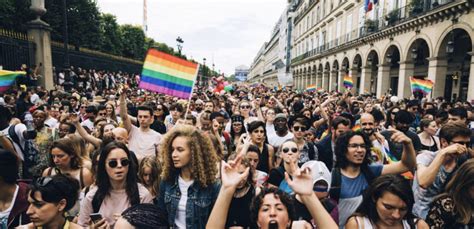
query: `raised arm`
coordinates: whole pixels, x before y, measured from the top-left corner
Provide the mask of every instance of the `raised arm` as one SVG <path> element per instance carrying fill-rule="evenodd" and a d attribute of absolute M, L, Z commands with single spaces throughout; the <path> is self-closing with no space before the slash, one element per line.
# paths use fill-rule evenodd
<path fill-rule="evenodd" d="M 304 205 L 306 206 L 318 228 L 338 229 L 338 225 L 334 221 L 330 215 L 326 210 L 317 197 L 314 193 L 312 187 L 313 186 L 311 172 L 310 168 L 297 168 L 294 163 L 295 171 L 291 179 L 285 171 L 285 179 L 293 191 L 298 195 L 299 195 Z"/>
<path fill-rule="evenodd" d="M 401 132 L 392 128 L 388 130 L 392 132 L 391 140 L 392 142 L 399 143 L 403 144 L 403 151 L 401 161 L 395 163 L 384 165 L 382 172 L 382 175 L 387 174 L 400 174 L 414 169 L 416 165 L 416 156 L 414 147 L 411 139 Z"/>
<path fill-rule="evenodd" d="M 80 117 L 77 114 L 73 113 L 74 114 L 70 114 L 70 118 L 69 120 L 73 123 L 76 128 L 76 130 L 82 138 L 83 138 L 88 142 L 92 143 L 96 148 L 99 148 L 102 142 L 102 140 L 91 135 L 86 131 L 80 123 L 79 121 Z"/>
<path fill-rule="evenodd" d="M 221 173 L 222 184 L 221 188 L 207 223 L 206 228 L 225 228 L 225 224 L 227 219 L 229 209 L 233 196 L 240 181 L 246 179 L 249 173 L 249 168 L 246 169 L 244 173 L 240 174 L 238 171 L 242 156 L 238 156 L 235 161 L 230 161 L 229 164 L 223 161 L 221 163 L 221 167 L 222 175 Z"/>
<path fill-rule="evenodd" d="M 129 133 L 130 133 L 132 126 L 130 118 L 128 117 L 127 104 L 125 96 L 126 93 L 122 91 L 120 94 L 120 116 L 122 120 L 124 127 L 127 131 Z"/>

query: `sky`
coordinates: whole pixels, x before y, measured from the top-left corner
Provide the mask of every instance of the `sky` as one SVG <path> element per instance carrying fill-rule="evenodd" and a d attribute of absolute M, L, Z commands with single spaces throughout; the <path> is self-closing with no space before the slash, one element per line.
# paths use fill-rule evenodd
<path fill-rule="evenodd" d="M 148 27 L 147 36 L 158 42 L 165 43 L 177 50 L 176 39 L 179 35 L 183 40 L 183 54 L 201 63 L 206 57 L 206 65 L 211 66 L 214 61 L 216 71 L 220 70 L 228 76 L 234 73 L 236 67 L 242 65 L 250 66 L 262 45 L 270 39 L 272 30 L 286 7 L 287 0 L 147 0 L 148 16 Z M 142 26 L 143 22 L 143 0 L 96 0 L 101 12 L 110 13 L 116 16 L 119 24 L 129 24 Z"/>

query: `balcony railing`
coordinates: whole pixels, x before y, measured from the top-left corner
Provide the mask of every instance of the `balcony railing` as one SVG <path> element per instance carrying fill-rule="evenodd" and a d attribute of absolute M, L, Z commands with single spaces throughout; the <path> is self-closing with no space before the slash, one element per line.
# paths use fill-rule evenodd
<path fill-rule="evenodd" d="M 427 12 L 435 9 L 441 6 L 456 1 L 454 0 L 428 0 L 426 4 L 422 0 L 420 5 L 409 5 L 389 12 L 389 13 L 382 15 L 381 19 L 373 20 L 366 20 L 363 26 L 357 28 L 318 47 L 292 59 L 292 63 L 306 59 L 320 54 L 326 51 L 337 47 L 340 45 L 369 35 L 393 26 L 421 15 Z"/>

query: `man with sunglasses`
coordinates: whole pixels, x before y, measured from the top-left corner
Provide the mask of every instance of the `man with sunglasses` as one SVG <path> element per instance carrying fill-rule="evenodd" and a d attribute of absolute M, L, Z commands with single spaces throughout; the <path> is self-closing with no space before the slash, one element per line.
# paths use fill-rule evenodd
<path fill-rule="evenodd" d="M 292 131 L 294 135 L 293 139 L 298 146 L 300 150 L 300 157 L 298 162 L 299 166 L 306 162 L 312 160 L 318 160 L 317 150 L 315 145 L 311 142 L 306 141 L 305 139 L 305 135 L 306 131 L 307 130 L 309 125 L 309 120 L 304 116 L 300 115 L 295 118 L 295 119 L 292 123 Z"/>
<path fill-rule="evenodd" d="M 443 126 L 440 131 L 440 148 L 437 152 L 423 151 L 416 157 L 417 165 L 417 169 L 415 176 L 413 187 L 415 202 L 413 209 L 414 214 L 423 219 L 427 216 L 429 206 L 435 197 L 444 191 L 444 187 L 448 182 L 451 176 L 464 161 L 474 156 L 471 146 L 471 130 L 464 124 L 457 122 L 451 122 Z"/>

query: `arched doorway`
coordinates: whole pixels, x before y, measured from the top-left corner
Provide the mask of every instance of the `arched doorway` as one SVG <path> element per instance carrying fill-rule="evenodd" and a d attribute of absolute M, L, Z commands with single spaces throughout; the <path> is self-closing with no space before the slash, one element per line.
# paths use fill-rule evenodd
<path fill-rule="evenodd" d="M 385 62 L 388 66 L 389 70 L 389 86 L 388 93 L 394 95 L 398 95 L 399 80 L 400 64 L 400 53 L 398 47 L 394 45 L 391 45 L 387 50 L 385 56 Z"/>
<path fill-rule="evenodd" d="M 362 63 L 362 59 L 360 54 L 358 54 L 354 57 L 353 61 L 353 65 L 351 69 L 349 74 L 352 76 L 354 88 L 353 88 L 355 92 L 359 92 L 361 83 L 361 73 Z"/>
<path fill-rule="evenodd" d="M 468 33 L 462 29 L 454 29 L 444 37 L 441 47 L 438 52 L 438 56 L 445 56 L 447 61 L 446 74 L 444 89 L 444 98 L 449 101 L 459 99 L 465 101 L 467 100 L 469 91 L 468 89 L 471 63 L 471 55 L 468 53 L 472 52 L 472 40 Z"/>
<path fill-rule="evenodd" d="M 331 71 L 329 62 L 326 62 L 324 69 L 323 78 L 323 89 L 328 91 L 329 90 L 330 78 L 330 71 Z"/>
<path fill-rule="evenodd" d="M 339 73 L 338 82 L 338 91 L 342 92 L 344 89 L 343 80 L 345 76 L 349 74 L 349 59 L 346 57 L 342 60 L 341 69 Z"/>
<path fill-rule="evenodd" d="M 366 80 L 365 78 L 363 83 L 364 85 L 364 91 L 361 91 L 361 93 L 367 93 L 372 95 L 376 93 L 377 81 L 377 75 L 378 71 L 379 59 L 377 52 L 375 50 L 371 50 L 368 55 L 367 58 L 365 70 Z"/>
<path fill-rule="evenodd" d="M 323 65 L 320 63 L 318 67 L 317 78 L 316 82 L 316 86 L 319 90 L 319 88 L 323 88 L 322 82 L 323 74 Z"/>
<path fill-rule="evenodd" d="M 330 82 L 329 89 L 330 91 L 335 90 L 337 90 L 338 85 L 338 81 L 339 65 L 338 60 L 334 60 L 333 64 L 332 65 L 332 70 L 330 74 Z"/>
<path fill-rule="evenodd" d="M 411 60 L 413 63 L 413 77 L 420 79 L 428 79 L 429 63 L 430 51 L 427 42 L 423 39 L 420 38 L 413 41 L 408 50 L 406 60 Z M 415 97 L 419 98 L 423 98 L 423 93 L 415 93 Z"/>

